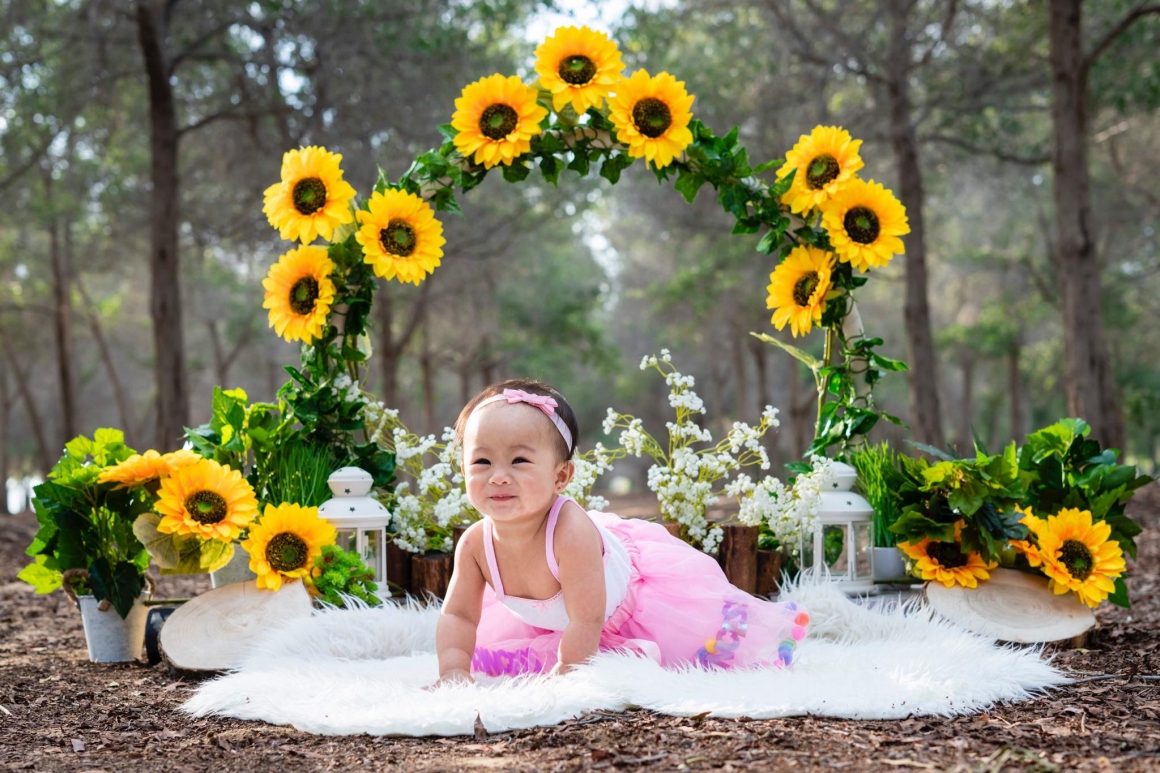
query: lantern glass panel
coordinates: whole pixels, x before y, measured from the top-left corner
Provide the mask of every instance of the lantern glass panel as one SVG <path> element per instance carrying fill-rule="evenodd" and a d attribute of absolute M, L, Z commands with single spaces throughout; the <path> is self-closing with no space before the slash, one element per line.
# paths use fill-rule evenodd
<path fill-rule="evenodd" d="M 823 544 L 825 565 L 829 568 L 831 575 L 839 575 L 849 573 L 849 542 L 847 529 L 845 525 L 828 525 L 823 528 Z"/>
<path fill-rule="evenodd" d="M 853 526 L 855 538 L 855 564 L 856 576 L 862 580 L 872 576 L 871 562 L 871 524 L 867 522 L 855 522 Z"/>
<path fill-rule="evenodd" d="M 816 567 L 814 546 L 815 538 L 813 534 L 808 534 L 801 542 L 801 547 L 800 564 L 803 570 L 807 569 L 811 569 Z"/>
<path fill-rule="evenodd" d="M 365 564 L 374 571 L 376 575 L 376 580 L 380 580 L 382 558 L 384 549 L 383 544 L 384 533 L 382 529 L 375 529 L 366 532 L 366 548 L 363 556 Z"/>
<path fill-rule="evenodd" d="M 337 529 L 336 546 L 345 551 L 354 552 L 358 554 L 359 550 L 358 541 L 358 531 L 355 529 Z"/>

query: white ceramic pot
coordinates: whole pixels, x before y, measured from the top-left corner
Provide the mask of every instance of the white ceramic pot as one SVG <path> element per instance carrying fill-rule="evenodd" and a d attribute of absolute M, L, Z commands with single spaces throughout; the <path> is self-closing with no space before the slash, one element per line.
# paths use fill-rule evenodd
<path fill-rule="evenodd" d="M 212 589 L 237 582 L 252 581 L 257 579 L 256 573 L 252 572 L 249 567 L 250 556 L 239 544 L 235 544 L 233 556 L 227 564 L 210 574 Z"/>
<path fill-rule="evenodd" d="M 112 606 L 103 611 L 98 608 L 100 603 L 93 595 L 82 595 L 77 598 L 82 618 L 90 662 L 126 662 L 138 660 L 143 648 L 148 609 L 143 603 L 143 598 L 137 600 L 126 618 L 122 618 Z"/>
<path fill-rule="evenodd" d="M 895 547 L 874 547 L 874 581 L 879 582 L 885 582 L 902 580 L 907 576 L 903 554 Z"/>

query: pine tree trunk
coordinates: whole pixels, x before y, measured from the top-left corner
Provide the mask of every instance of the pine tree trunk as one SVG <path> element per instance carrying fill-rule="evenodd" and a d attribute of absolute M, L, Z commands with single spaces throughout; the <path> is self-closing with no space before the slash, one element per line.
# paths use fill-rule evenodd
<path fill-rule="evenodd" d="M 429 330 L 423 329 L 423 344 L 420 358 L 422 387 L 424 400 L 423 408 L 425 431 L 428 435 L 436 433 L 435 422 L 435 399 L 433 354 L 431 350 Z"/>
<path fill-rule="evenodd" d="M 968 353 L 963 356 L 961 361 L 962 377 L 962 392 L 960 408 L 959 444 L 958 453 L 960 457 L 972 456 L 973 443 L 972 424 L 974 417 L 974 396 L 973 392 L 974 370 L 974 358 Z"/>
<path fill-rule="evenodd" d="M 101 360 L 106 370 L 118 409 L 118 413 L 126 444 L 132 447 L 137 446 L 136 427 L 130 407 L 130 400 L 118 373 L 114 359 L 101 325 L 98 312 L 82 283 L 78 282 L 77 287 L 84 306 L 90 329 Z"/>
<path fill-rule="evenodd" d="M 392 306 L 389 287 L 384 284 L 380 286 L 375 298 L 375 306 L 377 311 L 379 331 L 379 338 L 375 353 L 376 357 L 379 361 L 380 378 L 382 382 L 381 387 L 384 403 L 389 408 L 398 408 L 398 361 L 399 357 L 394 344 L 392 328 L 393 323 Z"/>
<path fill-rule="evenodd" d="M 1106 446 L 1124 447 L 1124 427 L 1104 331 L 1100 299 L 1100 276 L 1093 236 L 1087 149 L 1086 120 L 1087 83 L 1081 20 L 1082 0 L 1050 0 L 1050 54 L 1053 88 L 1052 119 L 1054 140 L 1053 167 L 1056 249 L 1056 268 L 1062 298 L 1068 413 L 1083 418 L 1092 426 L 1092 436 Z"/>
<path fill-rule="evenodd" d="M 1012 438 L 1018 442 L 1022 441 L 1024 433 L 1023 424 L 1020 367 L 1020 345 L 1017 341 L 1012 343 L 1007 355 L 1008 377 L 1008 391 L 1010 411 L 1010 433 Z"/>
<path fill-rule="evenodd" d="M 747 413 L 746 407 L 748 394 L 748 380 L 743 336 L 743 332 L 737 331 L 732 336 L 732 352 L 735 386 L 735 421 L 745 421 Z"/>
<path fill-rule="evenodd" d="M 12 514 L 9 507 L 7 492 L 7 484 L 9 473 L 8 436 L 11 400 L 7 370 L 0 371 L 0 514 L 7 515 Z"/>
<path fill-rule="evenodd" d="M 20 369 L 16 357 L 6 336 L 0 335 L 0 347 L 3 351 L 9 369 L 16 381 L 17 388 L 22 400 L 25 404 L 30 425 L 40 456 L 41 471 L 46 475 L 52 468 L 56 459 L 51 451 L 44 428 L 29 382 L 28 374 Z"/>
<path fill-rule="evenodd" d="M 171 448 L 182 439 L 188 419 L 188 399 L 182 320 L 178 242 L 178 132 L 175 100 L 170 79 L 169 64 L 164 50 L 167 19 L 166 4 L 140 0 L 137 7 L 138 35 L 149 83 L 151 171 L 152 187 L 150 199 L 151 250 L 150 254 L 151 310 L 153 325 L 157 411 L 156 444 L 158 448 Z"/>
<path fill-rule="evenodd" d="M 74 365 L 75 361 L 73 341 L 70 285 L 71 273 L 67 255 L 61 244 L 60 231 L 60 220 L 56 211 L 57 203 L 54 198 L 54 183 L 51 170 L 45 170 L 44 184 L 47 203 L 51 213 L 48 224 L 50 268 L 52 280 L 53 328 L 57 360 L 57 370 L 61 412 L 61 429 L 65 443 L 77 435 L 78 425 Z"/>
<path fill-rule="evenodd" d="M 891 45 L 886 91 L 889 111 L 890 133 L 899 175 L 899 199 L 906 209 L 911 231 L 904 239 L 906 247 L 906 290 L 905 313 L 909 359 L 910 423 L 912 431 L 919 441 L 938 447 L 944 444 L 939 402 L 937 358 L 933 343 L 927 287 L 927 273 L 923 208 L 924 194 L 916 129 L 913 122 L 909 83 L 912 54 L 908 28 L 908 15 L 913 3 L 903 0 L 891 2 L 890 35 Z"/>

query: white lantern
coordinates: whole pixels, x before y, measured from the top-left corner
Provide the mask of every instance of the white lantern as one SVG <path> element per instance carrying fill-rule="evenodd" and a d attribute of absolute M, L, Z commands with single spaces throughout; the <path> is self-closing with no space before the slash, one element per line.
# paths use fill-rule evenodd
<path fill-rule="evenodd" d="M 836 583 L 841 590 L 851 594 L 867 593 L 874 590 L 873 557 L 873 509 L 863 497 L 851 490 L 858 477 L 854 467 L 835 461 L 833 468 L 835 474 L 830 489 L 821 493 L 821 505 L 818 512 L 819 528 L 802 548 L 802 569 L 817 574 L 828 573 L 830 581 Z"/>
<path fill-rule="evenodd" d="M 373 483 L 373 477 L 363 469 L 355 467 L 343 467 L 331 474 L 327 482 L 335 496 L 321 505 L 318 513 L 337 529 L 336 545 L 344 550 L 357 553 L 374 573 L 376 583 L 384 584 L 386 576 L 386 532 L 390 519 L 390 513 L 381 503 L 369 496 Z"/>

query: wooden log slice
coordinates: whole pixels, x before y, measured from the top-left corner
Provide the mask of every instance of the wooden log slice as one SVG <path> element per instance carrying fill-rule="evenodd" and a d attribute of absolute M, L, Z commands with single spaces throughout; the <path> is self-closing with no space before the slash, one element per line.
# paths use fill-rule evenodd
<path fill-rule="evenodd" d="M 411 589 L 411 563 L 413 554 L 399 547 L 392 542 L 388 542 L 386 549 L 387 579 L 391 584 L 390 589 L 393 593 L 397 591 L 402 595 Z"/>
<path fill-rule="evenodd" d="M 682 539 L 681 532 L 681 524 L 671 521 L 662 520 L 658 517 L 658 522 L 674 537 L 678 539 Z"/>
<path fill-rule="evenodd" d="M 1048 580 L 1041 576 L 1005 568 L 990 570 L 991 580 L 980 583 L 976 590 L 956 586 L 950 589 L 932 581 L 926 585 L 926 597 L 932 608 L 941 615 L 973 631 L 989 635 L 1001 640 L 1016 643 L 1071 642 L 1095 625 L 1094 613 L 1072 594 L 1056 595 L 1048 588 Z"/>
<path fill-rule="evenodd" d="M 173 667 L 182 671 L 221 671 L 237 666 L 254 641 L 271 629 L 293 619 L 309 616 L 313 608 L 310 596 L 301 581 L 286 582 L 279 591 L 259 589 L 253 581 L 228 584 L 198 595 L 175 610 L 165 622 L 160 634 L 160 645 L 164 659 Z"/>
<path fill-rule="evenodd" d="M 445 597 L 453 569 L 453 556 L 447 553 L 430 552 L 422 555 L 413 556 L 411 562 L 412 577 L 411 586 L 411 593 L 425 600 L 429 594 L 441 599 Z"/>
<path fill-rule="evenodd" d="M 730 582 L 738 588 L 751 594 L 757 591 L 757 547 L 759 532 L 759 527 L 736 524 L 724 524 L 723 529 L 723 537 L 718 550 L 718 561 Z"/>
<path fill-rule="evenodd" d="M 778 592 L 782 569 L 783 555 L 780 551 L 758 549 L 756 553 L 756 582 L 755 595 L 763 597 L 771 596 Z"/>

